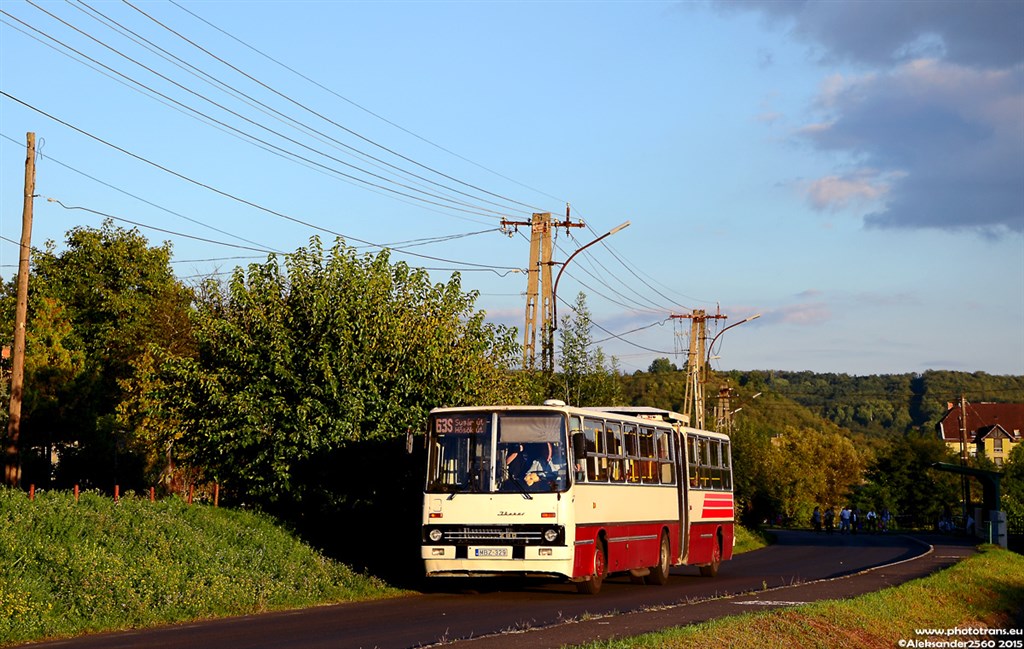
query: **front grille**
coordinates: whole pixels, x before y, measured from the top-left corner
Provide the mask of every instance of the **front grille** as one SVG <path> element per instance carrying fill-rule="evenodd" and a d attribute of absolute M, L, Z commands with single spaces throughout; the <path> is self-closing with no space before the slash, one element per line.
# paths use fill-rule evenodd
<path fill-rule="evenodd" d="M 447 525 L 428 525 L 423 527 L 423 544 L 432 545 L 564 545 L 565 534 L 563 526 L 553 525 L 477 526 Z M 544 531 L 555 528 L 557 535 L 556 539 L 551 544 L 544 540 Z M 437 543 L 430 540 L 428 534 L 433 528 L 442 531 L 442 537 Z"/>
<path fill-rule="evenodd" d="M 446 531 L 444 538 L 452 542 L 511 541 L 539 542 L 542 538 L 543 530 L 539 529 L 484 528 L 463 528 Z"/>

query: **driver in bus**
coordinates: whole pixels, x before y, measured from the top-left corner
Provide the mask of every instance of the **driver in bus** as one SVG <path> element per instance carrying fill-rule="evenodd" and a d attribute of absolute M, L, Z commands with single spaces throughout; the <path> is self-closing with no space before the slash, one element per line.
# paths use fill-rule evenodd
<path fill-rule="evenodd" d="M 506 464 L 510 477 L 530 487 L 542 482 L 554 480 L 557 475 L 558 467 L 552 463 L 554 451 L 552 443 L 530 443 L 514 445 L 506 458 Z"/>

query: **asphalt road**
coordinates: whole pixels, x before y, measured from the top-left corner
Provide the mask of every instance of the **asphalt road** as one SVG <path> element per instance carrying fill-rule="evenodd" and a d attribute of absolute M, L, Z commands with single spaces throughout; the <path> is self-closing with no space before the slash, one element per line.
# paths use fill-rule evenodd
<path fill-rule="evenodd" d="M 802 532 L 779 532 L 777 544 L 725 561 L 716 579 L 700 577 L 696 568 L 674 568 L 668 584 L 661 587 L 632 584 L 626 576 L 607 579 L 599 596 L 579 595 L 571 584 L 497 581 L 455 581 L 445 590 L 380 602 L 357 603 L 232 618 L 129 632 L 93 635 L 64 641 L 28 645 L 35 648 L 102 649 L 144 648 L 149 649 L 404 649 L 442 643 L 475 649 L 511 646 L 558 647 L 564 644 L 628 635 L 766 608 L 792 605 L 817 600 L 849 597 L 894 585 L 939 570 L 973 552 L 974 542 L 954 537 L 911 537 L 899 535 L 818 535 Z"/>

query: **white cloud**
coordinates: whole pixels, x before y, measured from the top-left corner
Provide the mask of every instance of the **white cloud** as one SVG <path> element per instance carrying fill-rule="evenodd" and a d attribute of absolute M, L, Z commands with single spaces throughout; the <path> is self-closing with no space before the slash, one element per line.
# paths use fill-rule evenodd
<path fill-rule="evenodd" d="M 901 65 L 886 73 L 846 79 L 840 84 L 830 78 L 821 93 L 819 105 L 829 107 L 829 121 L 814 123 L 798 133 L 820 149 L 848 153 L 873 166 L 850 175 L 834 175 L 821 179 L 809 187 L 810 198 L 818 209 L 842 207 L 851 199 L 886 199 L 884 207 L 866 216 L 867 227 L 906 228 L 972 229 L 991 234 L 1024 231 L 1024 97 L 1024 66 L 1011 70 L 981 70 L 930 60 L 917 60 Z"/>
<path fill-rule="evenodd" d="M 845 176 L 831 175 L 809 182 L 805 190 L 812 207 L 819 211 L 836 211 L 858 206 L 876 203 L 884 199 L 891 189 L 891 179 L 899 174 L 881 174 L 874 170 L 866 169 Z"/>
<path fill-rule="evenodd" d="M 761 12 L 772 24 L 787 23 L 793 36 L 823 49 L 822 64 L 849 60 L 866 72 L 854 76 L 832 73 L 824 78 L 813 105 L 815 120 L 797 131 L 797 137 L 824 151 L 835 153 L 846 167 L 803 186 L 816 210 L 833 210 L 876 203 L 873 211 L 864 217 L 867 228 L 968 230 L 990 236 L 1017 235 L 1024 232 L 1024 2 L 996 0 L 970 3 L 941 0 L 890 2 L 751 0 L 741 3 L 719 3 L 725 10 Z M 850 172 L 851 159 L 859 168 Z"/>

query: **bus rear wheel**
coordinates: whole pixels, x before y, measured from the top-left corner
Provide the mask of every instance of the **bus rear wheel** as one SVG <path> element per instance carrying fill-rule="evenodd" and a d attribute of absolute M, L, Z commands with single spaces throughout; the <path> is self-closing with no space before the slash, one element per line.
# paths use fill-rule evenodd
<path fill-rule="evenodd" d="M 594 555 L 594 573 L 585 581 L 576 582 L 577 591 L 582 594 L 595 595 L 599 593 L 602 585 L 606 567 L 604 552 L 601 542 L 597 542 Z"/>
<path fill-rule="evenodd" d="M 721 548 L 721 538 L 720 535 L 713 546 L 711 563 L 700 567 L 700 574 L 704 577 L 716 577 L 720 566 L 722 553 Z"/>
<path fill-rule="evenodd" d="M 670 558 L 670 544 L 667 536 L 662 533 L 659 555 L 659 560 L 657 565 L 650 568 L 650 573 L 646 578 L 647 584 L 659 585 L 663 585 L 667 583 L 669 577 L 671 556 Z"/>

